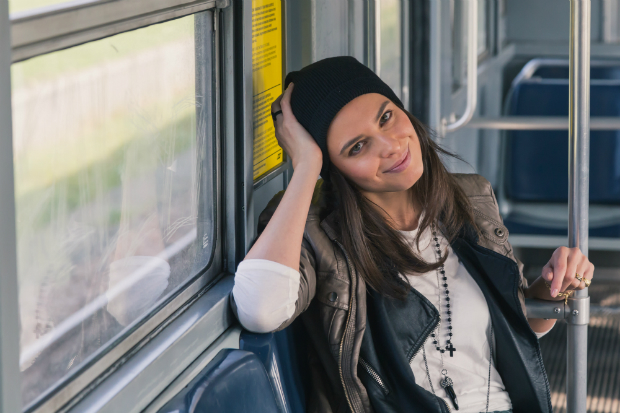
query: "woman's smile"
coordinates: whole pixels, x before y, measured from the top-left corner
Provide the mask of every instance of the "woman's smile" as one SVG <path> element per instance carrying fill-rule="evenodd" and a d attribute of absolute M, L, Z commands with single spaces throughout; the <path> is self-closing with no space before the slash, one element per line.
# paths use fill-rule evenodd
<path fill-rule="evenodd" d="M 406 150 L 403 156 L 394 164 L 387 170 L 383 172 L 385 173 L 398 173 L 403 171 L 407 169 L 411 162 L 411 157 L 409 147 L 407 146 Z"/>

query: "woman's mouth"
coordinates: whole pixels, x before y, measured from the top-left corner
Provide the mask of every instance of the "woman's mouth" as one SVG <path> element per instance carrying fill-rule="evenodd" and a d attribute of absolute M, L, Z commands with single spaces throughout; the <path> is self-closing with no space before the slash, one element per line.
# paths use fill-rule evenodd
<path fill-rule="evenodd" d="M 397 173 L 401 172 L 406 169 L 409 165 L 411 161 L 411 157 L 409 148 L 407 146 L 407 150 L 403 157 L 399 160 L 389 169 L 384 172 L 385 173 Z"/>

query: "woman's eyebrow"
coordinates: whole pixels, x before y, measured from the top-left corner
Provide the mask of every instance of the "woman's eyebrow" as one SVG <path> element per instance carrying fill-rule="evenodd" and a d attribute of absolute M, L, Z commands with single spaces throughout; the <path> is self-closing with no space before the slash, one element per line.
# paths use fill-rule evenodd
<path fill-rule="evenodd" d="M 354 144 L 355 142 L 363 137 L 363 135 L 360 135 L 346 142 L 342 148 L 340 152 L 340 155 L 342 155 L 345 150 L 350 146 Z"/>
<path fill-rule="evenodd" d="M 380 107 L 376 117 L 376 121 L 378 121 L 380 118 L 385 108 L 390 102 L 389 100 L 385 100 Z"/>
<path fill-rule="evenodd" d="M 360 135 L 346 142 L 342 148 L 340 152 L 340 155 L 350 146 L 352 145 L 364 135 Z M 381 104 L 376 117 L 377 122 L 380 118 L 385 108 L 390 102 L 388 99 Z"/>

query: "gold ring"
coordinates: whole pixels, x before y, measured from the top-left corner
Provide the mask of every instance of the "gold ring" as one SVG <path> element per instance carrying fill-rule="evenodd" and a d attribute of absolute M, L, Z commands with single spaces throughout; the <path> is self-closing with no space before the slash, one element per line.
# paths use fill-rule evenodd
<path fill-rule="evenodd" d="M 589 279 L 584 279 L 584 281 L 586 288 L 590 286 L 591 282 L 591 280 Z"/>
<path fill-rule="evenodd" d="M 580 282 L 584 281 L 584 280 L 577 272 L 575 275 L 575 278 L 579 280 Z"/>

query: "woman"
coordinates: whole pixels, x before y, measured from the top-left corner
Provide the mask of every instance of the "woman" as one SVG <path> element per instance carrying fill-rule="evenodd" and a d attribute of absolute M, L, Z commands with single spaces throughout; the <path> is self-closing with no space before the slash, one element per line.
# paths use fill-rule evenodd
<path fill-rule="evenodd" d="M 391 89 L 372 72 L 350 56 L 321 60 L 287 76 L 285 93 L 271 105 L 278 141 L 291 158 L 295 171 L 285 193 L 278 194 L 261 215 L 260 236 L 237 269 L 232 305 L 242 324 L 251 331 L 266 332 L 285 328 L 300 314 L 311 341 L 309 358 L 312 384 L 308 412 L 446 412 L 452 409 L 468 412 L 510 411 L 519 412 L 551 412 L 549 389 L 537 338 L 552 328 L 555 320 L 527 319 L 524 297 L 561 300 L 570 289 L 581 289 L 592 280 L 594 267 L 578 249 L 558 248 L 537 280 L 528 287 L 508 240 L 490 184 L 478 175 L 448 174 L 438 155 L 449 155 L 432 141 L 425 129 L 402 105 Z"/>

